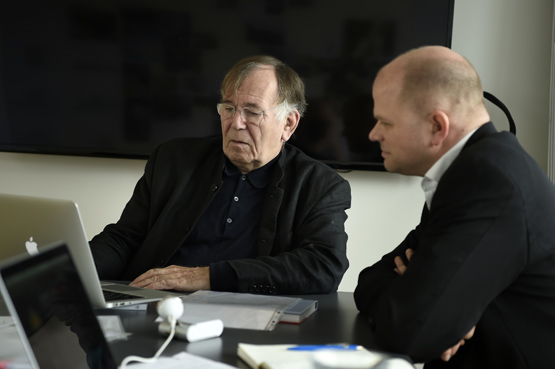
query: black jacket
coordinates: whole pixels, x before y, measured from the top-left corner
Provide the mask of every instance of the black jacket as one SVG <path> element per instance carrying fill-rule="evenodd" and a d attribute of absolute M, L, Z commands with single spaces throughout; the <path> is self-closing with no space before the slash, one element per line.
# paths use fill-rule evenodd
<path fill-rule="evenodd" d="M 272 175 L 265 199 L 258 240 L 258 258 L 228 261 L 238 277 L 238 292 L 286 294 L 326 293 L 336 291 L 348 264 L 346 253 L 347 236 L 344 227 L 351 198 L 349 184 L 331 168 L 305 155 L 293 146 L 286 144 Z M 90 243 L 100 279 L 132 280 L 151 268 L 163 267 L 181 245 L 219 189 L 225 158 L 222 149 L 221 138 L 201 139 L 184 138 L 171 141 L 158 147 L 148 160 L 143 177 L 138 181 L 132 197 L 118 222 L 107 226 L 104 231 L 92 239 Z"/>
<path fill-rule="evenodd" d="M 546 368 L 555 366 L 555 230 L 555 188 L 542 170 L 518 143 L 514 135 L 507 132 L 497 133 L 491 122 L 477 130 L 440 180 L 429 211 L 425 207 L 420 225 L 391 253 L 384 256 L 382 260 L 361 272 L 355 294 L 355 300 L 360 311 L 369 316 L 377 339 L 386 350 L 407 354 L 417 361 L 429 362 L 424 368 Z M 475 333 L 447 364 L 438 360 L 443 351 L 457 343 L 475 325 Z M 403 276 L 394 273 L 394 256 L 403 254 L 408 247 L 416 250 Z"/>

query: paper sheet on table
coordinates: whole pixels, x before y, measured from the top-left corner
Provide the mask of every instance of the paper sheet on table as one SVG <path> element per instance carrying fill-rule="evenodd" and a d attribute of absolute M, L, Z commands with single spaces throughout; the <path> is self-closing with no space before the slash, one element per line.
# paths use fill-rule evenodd
<path fill-rule="evenodd" d="M 285 309 L 301 300 L 298 298 L 294 298 L 278 296 L 272 296 L 225 292 L 209 291 L 198 291 L 194 293 L 182 298 L 184 303 L 184 314 L 180 320 L 187 323 L 187 317 L 192 316 L 206 320 L 217 319 L 221 319 L 225 328 L 234 328 L 258 330 L 266 330 L 270 331 L 274 329 Z"/>
<path fill-rule="evenodd" d="M 139 363 L 135 364 L 131 363 L 127 366 L 134 369 L 172 369 L 176 368 L 183 369 L 227 369 L 236 368 L 236 367 L 221 363 L 184 352 L 176 354 L 172 357 L 164 357 L 158 358 L 154 363 Z"/>
<path fill-rule="evenodd" d="M 9 364 L 14 366 L 12 367 L 31 368 L 31 366 L 21 339 L 19 333 L 11 316 L 0 316 L 0 368 L 2 364 Z"/>

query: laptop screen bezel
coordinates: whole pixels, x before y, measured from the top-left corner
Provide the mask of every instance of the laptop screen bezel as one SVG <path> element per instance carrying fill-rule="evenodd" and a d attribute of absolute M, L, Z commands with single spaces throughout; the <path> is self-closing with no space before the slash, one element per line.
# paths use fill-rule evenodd
<path fill-rule="evenodd" d="M 96 316 L 85 291 L 73 260 L 65 243 L 60 241 L 42 248 L 41 252 L 35 256 L 21 255 L 1 262 L 0 267 L 0 291 L 4 299 L 17 331 L 28 359 L 33 369 L 41 369 L 26 331 L 24 324 L 21 320 L 8 285 L 6 284 L 5 279 L 11 277 L 23 269 L 27 268 L 31 268 L 42 262 L 58 257 L 62 254 L 66 254 L 70 261 L 68 265 L 74 270 L 78 280 L 74 281 L 83 294 L 84 300 L 84 306 L 86 313 Z M 105 339 L 100 327 L 98 321 L 94 319 L 95 325 L 93 329 L 98 330 L 98 344 L 105 354 L 105 358 L 108 363 L 108 367 L 116 369 L 118 366 L 110 347 Z"/>

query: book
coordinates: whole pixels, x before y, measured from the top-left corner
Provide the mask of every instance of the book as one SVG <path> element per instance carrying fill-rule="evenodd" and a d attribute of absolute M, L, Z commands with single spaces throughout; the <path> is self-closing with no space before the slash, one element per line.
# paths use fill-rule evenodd
<path fill-rule="evenodd" d="M 273 344 L 263 345 L 239 343 L 237 354 L 250 368 L 257 369 L 314 369 L 319 362 L 323 362 L 320 367 L 327 368 L 372 368 L 389 357 L 385 354 L 370 351 L 360 346 L 356 346 L 356 349 L 333 349 L 339 345 L 329 345 L 330 349 L 325 349 L 328 345 L 306 346 L 309 347 L 318 347 L 318 349 L 296 349 L 304 347 L 299 345 L 289 344 Z M 399 368 L 407 368 L 403 366 Z M 352 345 L 345 346 L 351 347 Z"/>
<path fill-rule="evenodd" d="M 280 319 L 280 323 L 300 324 L 316 311 L 318 308 L 318 301 L 316 300 L 301 299 L 301 300 L 286 309 Z"/>

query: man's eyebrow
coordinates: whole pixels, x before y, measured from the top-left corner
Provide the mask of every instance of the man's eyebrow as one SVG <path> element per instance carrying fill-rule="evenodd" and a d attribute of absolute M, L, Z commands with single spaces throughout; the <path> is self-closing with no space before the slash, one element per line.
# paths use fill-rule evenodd
<path fill-rule="evenodd" d="M 262 110 L 259 104 L 255 103 L 247 103 L 243 106 L 250 107 Z"/>
<path fill-rule="evenodd" d="M 242 106 L 244 107 L 250 107 L 262 110 L 260 106 L 256 103 L 247 103 Z M 223 103 L 235 106 L 235 103 L 228 99 L 224 99 L 226 100 L 222 100 L 221 103 Z"/>

